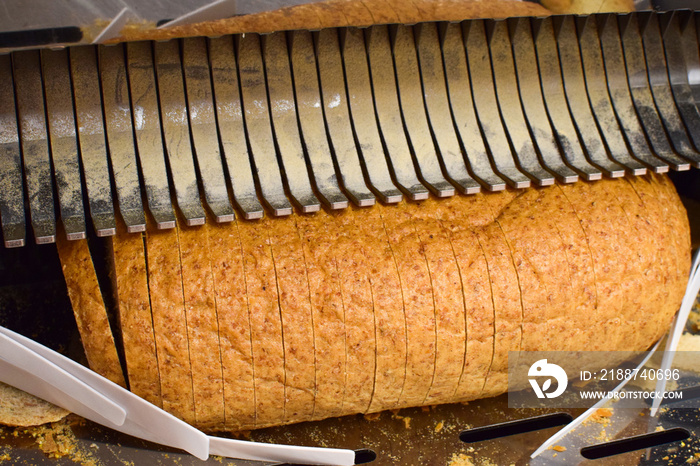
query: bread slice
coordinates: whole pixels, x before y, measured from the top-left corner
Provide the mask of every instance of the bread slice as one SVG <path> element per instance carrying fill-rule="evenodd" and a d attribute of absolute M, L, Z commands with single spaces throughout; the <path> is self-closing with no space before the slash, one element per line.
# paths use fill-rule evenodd
<path fill-rule="evenodd" d="M 415 204 L 411 217 L 416 225 L 416 231 L 426 258 L 433 292 L 435 312 L 436 340 L 436 368 L 431 386 L 423 404 L 437 404 L 451 401 L 457 388 L 465 360 L 467 339 L 465 317 L 463 291 L 454 251 L 447 233 L 437 218 L 435 205 L 439 202 L 431 200 Z"/>
<path fill-rule="evenodd" d="M 406 379 L 397 407 L 415 406 L 423 403 L 429 391 L 435 371 L 436 345 L 435 311 L 428 266 L 409 210 L 413 205 L 401 204 L 383 208 L 380 212 L 387 231 L 398 269 L 401 283 L 401 295 L 405 311 L 406 327 L 407 351 Z"/>
<path fill-rule="evenodd" d="M 476 232 L 483 247 L 491 281 L 494 316 L 494 345 L 492 361 L 483 388 L 482 397 L 495 395 L 500 388 L 507 384 L 508 351 L 519 351 L 522 337 L 523 306 L 520 289 L 527 290 L 522 284 L 528 277 L 518 273 L 501 224 L 504 220 L 499 218 L 502 211 L 516 195 L 509 190 L 498 196 L 489 195 L 484 196 L 483 207 L 491 213 L 492 220 L 487 224 L 477 228 Z"/>
<path fill-rule="evenodd" d="M 345 373 L 346 393 L 343 404 L 343 409 L 358 412 L 364 412 L 368 410 L 375 386 L 374 380 L 375 372 L 376 347 L 374 313 L 374 305 L 369 276 L 371 265 L 367 260 L 363 244 L 364 239 L 354 222 L 352 213 L 332 212 L 330 220 L 335 231 L 335 242 L 334 249 L 337 262 L 345 311 L 345 337 L 347 358 Z"/>
<path fill-rule="evenodd" d="M 218 307 L 213 285 L 211 251 L 208 232 L 210 228 L 208 224 L 197 227 L 186 226 L 183 219 L 178 218 L 177 224 L 179 251 L 182 273 L 182 287 L 184 299 L 188 341 L 194 398 L 195 423 L 206 430 L 218 427 L 224 408 L 223 378 L 221 349 L 217 311 Z"/>
<path fill-rule="evenodd" d="M 59 407 L 9 385 L 0 382 L 0 424 L 15 427 L 24 427 L 35 426 L 58 421 L 69 415 L 69 411 Z"/>
<path fill-rule="evenodd" d="M 300 236 L 294 221 L 271 222 L 270 237 L 272 254 L 277 280 L 285 356 L 285 385 L 284 422 L 289 423 L 311 418 L 314 409 L 315 391 L 315 361 L 314 332 L 306 265 Z"/>
<path fill-rule="evenodd" d="M 608 351 L 618 347 L 623 330 L 622 325 L 622 292 L 620 283 L 624 276 L 625 265 L 621 263 L 619 251 L 621 236 L 617 234 L 620 227 L 613 219 L 617 219 L 617 215 L 608 213 L 605 198 L 597 199 L 595 192 L 603 188 L 595 186 L 600 183 L 579 182 L 559 187 L 571 204 L 584 232 L 591 254 L 593 272 L 595 276 L 596 300 L 593 317 L 595 337 L 588 348 L 594 351 Z"/>
<path fill-rule="evenodd" d="M 374 305 L 374 317 L 376 348 L 375 386 L 368 412 L 376 412 L 395 407 L 400 397 L 404 384 L 406 372 L 406 321 L 402 299 L 396 299 L 397 292 L 400 293 L 401 285 L 395 258 L 379 208 L 364 209 L 353 207 L 352 213 L 356 220 L 355 224 L 363 240 L 364 251 L 371 270 L 371 286 Z"/>
<path fill-rule="evenodd" d="M 448 233 L 459 272 L 465 312 L 465 359 L 457 386 L 453 395 L 455 401 L 472 399 L 481 393 L 493 356 L 494 337 L 493 306 L 491 291 L 491 279 L 482 244 L 473 229 L 489 222 L 490 217 L 480 205 L 483 195 L 445 199 L 435 203 L 436 213 L 440 219 L 440 223 Z"/>
<path fill-rule="evenodd" d="M 178 242 L 178 234 L 175 229 L 159 230 L 150 220 L 147 225 L 146 242 L 146 252 L 149 290 L 158 364 L 161 386 L 162 405 L 165 410 L 189 423 L 195 423 L 194 394 L 183 289 L 182 272 Z"/>
<path fill-rule="evenodd" d="M 312 419 L 319 419 L 340 415 L 346 390 L 345 385 L 346 352 L 345 335 L 345 319 L 339 274 L 330 235 L 330 216 L 323 210 L 313 215 L 301 215 L 294 218 L 301 240 L 309 285 L 313 323 L 313 341 L 307 344 L 313 344 L 315 351 L 315 397 Z"/>
<path fill-rule="evenodd" d="M 115 342 L 110 325 L 106 307 L 104 302 L 88 245 L 87 240 L 68 241 L 63 232 L 59 231 L 56 243 L 68 292 L 82 343 L 88 363 L 91 369 L 115 383 L 125 387 L 126 385 Z"/>
<path fill-rule="evenodd" d="M 265 218 L 258 221 L 237 221 L 241 242 L 246 279 L 246 285 L 250 317 L 256 413 L 256 427 L 262 427 L 281 424 L 284 419 L 285 386 L 285 356 L 275 272 L 269 237 L 270 223 L 276 221 L 288 221 L 288 219 L 276 220 Z"/>
<path fill-rule="evenodd" d="M 160 379 L 150 299 L 144 240 L 143 234 L 127 234 L 125 226 L 118 221 L 118 231 L 112 240 L 112 249 L 119 321 L 129 386 L 131 392 L 162 408 Z"/>
<path fill-rule="evenodd" d="M 223 373 L 224 415 L 223 429 L 231 431 L 255 428 L 255 400 L 251 335 L 246 283 L 240 238 L 237 224 L 214 224 L 209 225 L 209 251 L 212 262 L 213 283 L 217 312 L 221 361 Z"/>

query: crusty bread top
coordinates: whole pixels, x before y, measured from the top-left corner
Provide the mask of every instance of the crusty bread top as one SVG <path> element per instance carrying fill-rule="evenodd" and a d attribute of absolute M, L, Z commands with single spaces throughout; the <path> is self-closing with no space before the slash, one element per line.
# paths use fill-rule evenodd
<path fill-rule="evenodd" d="M 139 40 L 164 40 L 173 38 L 197 36 L 215 36 L 251 32 L 265 33 L 284 30 L 355 26 L 368 26 L 374 24 L 403 23 L 414 23 L 424 21 L 453 21 L 480 18 L 501 18 L 517 16 L 542 16 L 552 14 L 549 10 L 535 3 L 516 0 L 328 0 L 320 2 L 305 4 L 254 14 L 169 28 L 157 29 L 150 27 L 128 27 L 123 31 L 123 35 L 109 42 L 117 42 Z"/>

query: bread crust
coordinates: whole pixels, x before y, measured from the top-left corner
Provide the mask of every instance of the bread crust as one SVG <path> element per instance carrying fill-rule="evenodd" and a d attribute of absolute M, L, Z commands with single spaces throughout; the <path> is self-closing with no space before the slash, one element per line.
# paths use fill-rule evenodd
<path fill-rule="evenodd" d="M 121 36 L 108 43 L 139 40 L 165 40 L 175 38 L 197 36 L 216 36 L 226 34 L 249 33 L 253 32 L 264 33 L 284 30 L 305 29 L 314 29 L 350 26 L 368 26 L 372 24 L 409 23 L 424 21 L 453 21 L 478 18 L 503 18 L 513 16 L 541 16 L 551 14 L 548 10 L 534 3 L 509 0 L 413 0 L 409 2 L 402 0 L 332 0 L 294 6 L 265 12 L 188 25 L 160 29 L 150 28 L 125 28 Z M 370 14 L 365 14 L 361 6 Z"/>

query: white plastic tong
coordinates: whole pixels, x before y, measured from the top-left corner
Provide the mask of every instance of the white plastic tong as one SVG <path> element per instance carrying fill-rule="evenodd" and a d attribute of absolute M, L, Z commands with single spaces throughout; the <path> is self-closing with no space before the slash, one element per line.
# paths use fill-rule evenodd
<path fill-rule="evenodd" d="M 354 465 L 356 456 L 353 450 L 296 446 L 253 442 L 209 436 L 85 367 L 34 341 L 0 326 L 0 381 L 39 397 L 95 422 L 120 432 L 155 443 L 184 450 L 198 458 L 206 460 L 210 454 L 239 459 L 303 464 Z"/>

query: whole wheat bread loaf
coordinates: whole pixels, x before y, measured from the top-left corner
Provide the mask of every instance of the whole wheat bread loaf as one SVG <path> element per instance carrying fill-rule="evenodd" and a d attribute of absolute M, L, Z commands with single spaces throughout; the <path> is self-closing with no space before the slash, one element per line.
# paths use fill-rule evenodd
<path fill-rule="evenodd" d="M 147 233 L 146 252 L 156 344 L 148 358 L 159 361 L 161 392 L 143 393 L 155 372 L 143 363 L 143 372 L 127 366 L 130 385 L 142 387 L 140 395 L 154 400 L 161 394 L 164 408 L 207 430 L 242 430 L 350 414 L 475 399 L 500 394 L 506 390 L 508 350 L 645 350 L 663 335 L 680 303 L 689 271 L 690 242 L 687 215 L 668 177 L 650 175 L 636 178 L 586 182 L 542 188 L 364 208 L 208 226 L 186 231 L 179 231 Z M 119 294 L 120 307 L 142 299 L 135 293 Z M 115 261 L 117 276 L 133 273 L 133 265 Z M 125 241 L 114 241 L 117 256 Z M 165 283 L 174 294 L 160 291 Z"/>

